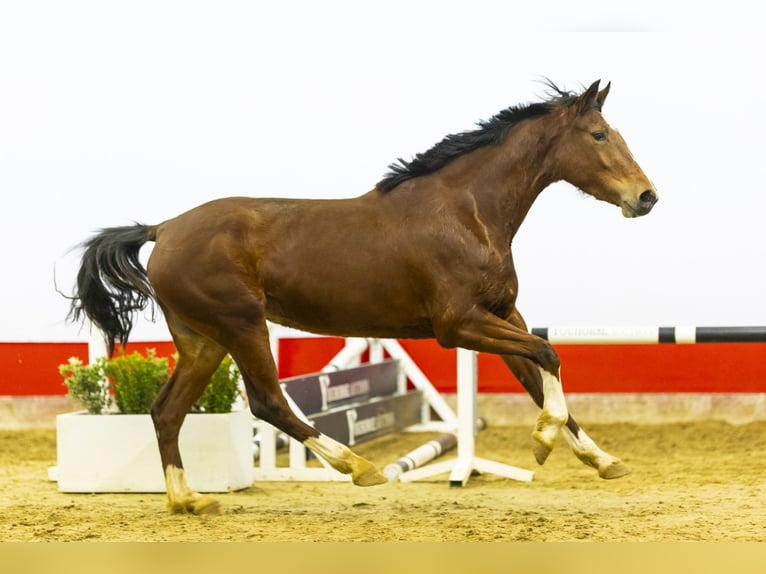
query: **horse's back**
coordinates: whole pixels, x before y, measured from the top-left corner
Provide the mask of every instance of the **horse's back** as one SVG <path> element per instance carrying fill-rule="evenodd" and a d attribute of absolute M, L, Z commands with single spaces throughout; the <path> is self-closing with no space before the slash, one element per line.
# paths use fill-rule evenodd
<path fill-rule="evenodd" d="M 255 303 L 255 298 L 264 303 L 267 319 L 302 329 L 329 333 L 394 335 L 393 328 L 410 336 L 430 336 L 429 324 L 420 306 L 418 294 L 411 288 L 414 270 L 408 263 L 408 253 L 414 249 L 402 235 L 401 223 L 393 224 L 391 214 L 371 195 L 345 200 L 319 200 L 233 197 L 215 200 L 197 207 L 159 225 L 155 246 L 149 262 L 149 274 L 160 299 L 185 299 L 187 307 L 193 307 L 190 296 Z"/>

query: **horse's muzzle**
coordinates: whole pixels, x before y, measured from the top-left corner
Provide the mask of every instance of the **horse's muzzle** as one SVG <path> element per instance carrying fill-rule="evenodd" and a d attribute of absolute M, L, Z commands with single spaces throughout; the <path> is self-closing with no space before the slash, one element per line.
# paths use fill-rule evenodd
<path fill-rule="evenodd" d="M 637 202 L 633 204 L 624 200 L 621 207 L 623 216 L 629 218 L 639 217 L 648 214 L 659 199 L 656 193 L 652 190 L 646 190 L 640 194 Z"/>

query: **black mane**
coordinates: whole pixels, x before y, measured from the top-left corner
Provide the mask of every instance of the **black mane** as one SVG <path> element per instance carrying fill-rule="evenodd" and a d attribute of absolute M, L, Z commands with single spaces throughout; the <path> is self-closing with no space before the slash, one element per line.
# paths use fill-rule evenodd
<path fill-rule="evenodd" d="M 488 120 L 477 122 L 478 128 L 474 130 L 448 135 L 441 141 L 425 152 L 416 154 L 410 162 L 400 158 L 389 166 L 389 172 L 377 183 L 376 188 L 383 193 L 389 192 L 405 181 L 436 172 L 458 157 L 489 145 L 497 145 L 503 142 L 509 130 L 523 120 L 546 114 L 551 110 L 571 104 L 577 98 L 575 94 L 560 89 L 550 81 L 546 81 L 548 99 L 542 102 L 513 106 L 501 111 Z"/>

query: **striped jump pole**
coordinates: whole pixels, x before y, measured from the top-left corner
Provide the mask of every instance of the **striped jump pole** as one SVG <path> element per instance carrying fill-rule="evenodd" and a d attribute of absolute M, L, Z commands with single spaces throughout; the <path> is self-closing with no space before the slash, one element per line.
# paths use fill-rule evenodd
<path fill-rule="evenodd" d="M 430 464 L 404 472 L 399 477 L 400 482 L 407 482 L 426 479 L 449 471 L 449 486 L 454 487 L 461 487 L 466 485 L 473 471 L 481 473 L 489 473 L 516 480 L 530 482 L 535 474 L 528 470 L 485 459 L 475 456 L 475 435 L 478 431 L 476 406 L 477 392 L 477 352 L 458 347 L 457 352 L 457 429 L 456 434 L 457 458 Z"/>
<path fill-rule="evenodd" d="M 539 327 L 531 329 L 531 333 L 547 340 L 552 344 L 678 344 L 766 342 L 766 326 L 683 326 L 667 327 L 645 326 L 573 326 L 569 327 Z"/>
<path fill-rule="evenodd" d="M 403 473 L 411 471 L 422 466 L 438 457 L 456 447 L 458 438 L 456 433 L 452 432 L 448 432 L 440 435 L 402 456 L 395 462 L 388 465 L 384 468 L 384 475 L 391 481 L 398 480 Z M 477 432 L 486 428 L 486 421 L 479 416 L 476 421 Z"/>
<path fill-rule="evenodd" d="M 420 467 L 438 457 L 442 454 L 454 448 L 457 444 L 457 435 L 454 433 L 444 433 L 411 451 L 404 455 L 395 462 L 388 465 L 384 468 L 384 474 L 389 481 L 393 481 L 398 479 L 402 473 L 407 472 Z"/>

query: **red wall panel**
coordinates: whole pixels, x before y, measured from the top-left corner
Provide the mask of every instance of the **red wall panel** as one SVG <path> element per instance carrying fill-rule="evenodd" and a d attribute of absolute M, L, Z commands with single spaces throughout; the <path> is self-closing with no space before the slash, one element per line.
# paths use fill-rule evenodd
<path fill-rule="evenodd" d="M 1 343 L 0 348 L 0 395 L 57 395 L 66 394 L 66 389 L 58 372 L 58 365 L 67 362 L 69 357 L 77 356 L 87 360 L 88 348 L 86 343 Z"/>
<path fill-rule="evenodd" d="M 701 344 L 615 345 L 557 345 L 556 349 L 561 359 L 561 372 L 565 392 L 766 392 L 766 378 L 761 371 L 766 359 L 766 343 L 705 343 Z M 400 340 L 402 345 L 415 362 L 441 392 L 454 392 L 456 387 L 456 351 L 441 348 L 434 340 Z M 315 370 L 327 363 L 342 346 L 342 339 L 307 338 L 282 340 L 280 348 L 280 377 L 301 374 L 299 361 L 290 361 L 293 352 L 312 357 Z M 525 392 L 498 356 L 480 355 L 478 364 L 479 392 L 503 393 L 508 392 Z"/>
<path fill-rule="evenodd" d="M 22 342 L 18 343 L 0 343 L 0 395 L 22 396 L 37 395 L 66 395 L 66 388 L 57 366 L 67 362 L 69 358 L 75 356 L 88 363 L 88 343 L 29 343 Z M 144 352 L 148 348 L 154 348 L 158 356 L 170 357 L 176 351 L 171 341 L 129 343 L 126 347 L 126 352 L 131 353 L 135 351 Z"/>
<path fill-rule="evenodd" d="M 766 392 L 766 380 L 762 368 L 766 360 L 766 343 L 706 343 L 690 345 L 663 344 L 657 345 L 560 345 L 556 347 L 561 359 L 564 390 L 569 392 Z M 73 355 L 87 361 L 87 343 L 0 343 L 0 395 L 58 395 L 67 393 L 57 367 Z M 307 338 L 281 339 L 279 349 L 279 375 L 285 377 L 318 371 L 343 347 L 343 338 Z M 434 340 L 401 340 L 402 346 L 441 392 L 455 392 L 456 351 L 442 349 Z M 525 392 L 498 357 L 481 355 L 479 359 L 479 392 Z M 170 356 L 175 350 L 171 341 L 130 343 L 127 352 L 154 348 L 160 356 Z"/>

